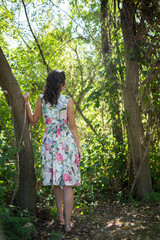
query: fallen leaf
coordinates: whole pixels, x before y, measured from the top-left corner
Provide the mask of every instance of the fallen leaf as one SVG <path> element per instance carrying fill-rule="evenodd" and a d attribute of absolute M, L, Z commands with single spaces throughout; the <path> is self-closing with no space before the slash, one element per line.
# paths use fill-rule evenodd
<path fill-rule="evenodd" d="M 122 229 L 129 229 L 131 227 L 129 226 L 123 226 Z"/>

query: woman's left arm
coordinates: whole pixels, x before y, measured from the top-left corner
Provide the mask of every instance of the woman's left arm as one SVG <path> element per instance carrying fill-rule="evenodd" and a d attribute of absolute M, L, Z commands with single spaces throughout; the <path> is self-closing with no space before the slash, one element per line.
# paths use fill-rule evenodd
<path fill-rule="evenodd" d="M 36 124 L 41 116 L 42 112 L 42 107 L 40 95 L 38 98 L 36 102 L 36 105 L 34 114 L 33 115 L 32 111 L 29 101 L 29 92 L 27 92 L 23 95 L 24 97 L 24 99 L 26 107 L 29 120 L 30 123 L 33 127 Z"/>

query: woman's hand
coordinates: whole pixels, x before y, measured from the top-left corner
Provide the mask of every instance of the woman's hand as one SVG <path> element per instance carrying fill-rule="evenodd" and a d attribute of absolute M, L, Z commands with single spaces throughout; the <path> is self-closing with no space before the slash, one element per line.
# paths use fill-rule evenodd
<path fill-rule="evenodd" d="M 28 103 L 29 101 L 29 92 L 28 91 L 23 95 L 25 103 Z"/>
<path fill-rule="evenodd" d="M 27 92 L 23 95 L 26 107 L 29 120 L 30 124 L 34 126 L 36 124 L 40 117 L 42 112 L 41 105 L 41 97 L 39 96 L 36 102 L 36 105 L 34 114 L 33 115 L 32 111 L 29 101 L 29 92 Z"/>

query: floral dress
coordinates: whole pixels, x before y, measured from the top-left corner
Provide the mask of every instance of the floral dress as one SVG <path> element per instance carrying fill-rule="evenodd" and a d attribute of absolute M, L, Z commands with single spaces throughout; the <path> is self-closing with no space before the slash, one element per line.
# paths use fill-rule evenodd
<path fill-rule="evenodd" d="M 77 185 L 81 185 L 80 174 L 79 158 L 77 146 L 74 138 L 68 126 L 67 121 L 67 106 L 69 97 L 62 94 L 60 94 L 57 105 L 52 107 L 50 103 L 45 103 L 43 96 L 41 93 L 42 111 L 46 127 L 43 137 L 42 142 L 41 153 L 42 173 L 42 177 L 43 185 L 58 185 L 62 187 L 65 185 L 70 186 Z"/>

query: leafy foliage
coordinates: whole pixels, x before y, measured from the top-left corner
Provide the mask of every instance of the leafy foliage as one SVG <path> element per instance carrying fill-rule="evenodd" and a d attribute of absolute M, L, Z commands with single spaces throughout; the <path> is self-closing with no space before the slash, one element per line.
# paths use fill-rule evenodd
<path fill-rule="evenodd" d="M 31 223 L 32 219 L 30 215 L 27 211 L 23 211 L 18 208 L 19 207 L 11 206 L 11 205 L 8 207 L 1 206 L 0 210 L 0 214 L 1 224 L 2 224 L 6 239 L 9 240 L 14 239 L 21 240 L 22 238 L 25 239 L 31 239 L 31 233 L 35 228 L 32 222 Z"/>
<path fill-rule="evenodd" d="M 43 62 L 42 54 L 50 69 L 61 69 L 65 70 L 67 81 L 67 88 L 65 93 L 71 96 L 74 100 L 76 117 L 82 148 L 83 159 L 81 163 L 82 185 L 74 189 L 75 195 L 75 208 L 83 208 L 83 212 L 90 213 L 90 206 L 96 206 L 96 199 L 101 198 L 107 199 L 115 194 L 115 198 L 123 200 L 128 192 L 130 150 L 129 142 L 127 137 L 126 114 L 124 110 L 123 95 L 125 72 L 125 66 L 124 45 L 120 23 L 120 14 L 117 6 L 109 0 L 107 5 L 109 14 L 106 22 L 109 36 L 110 52 L 106 56 L 108 69 L 105 69 L 103 61 L 101 41 L 101 11 L 100 7 L 101 1 L 70 1 L 65 5 L 60 1 L 34 1 L 26 2 L 26 8 L 31 26 L 41 49 L 41 53 L 27 22 L 23 7 L 20 1 L 8 0 L 2 0 L 0 7 L 0 16 L 1 24 L 0 37 L 1 45 L 21 89 L 22 93 L 30 91 L 30 102 L 33 109 L 38 95 L 43 92 L 48 67 Z M 160 156 L 159 143 L 160 90 L 159 83 L 159 54 L 158 47 L 159 33 L 157 23 L 158 16 L 156 10 L 150 11 L 157 1 L 146 7 L 143 0 L 137 9 L 137 31 L 142 33 L 138 35 L 136 52 L 131 49 L 129 55 L 130 59 L 138 59 L 140 68 L 138 100 L 141 113 L 145 136 L 146 146 L 154 128 L 156 128 L 149 152 L 150 166 L 153 183 L 155 193 L 147 199 L 158 199 L 160 170 L 159 163 Z M 30 230 L 26 230 L 22 227 L 31 219 L 24 218 L 21 223 L 18 217 L 21 213 L 17 210 L 11 211 L 9 205 L 11 196 L 14 190 L 17 176 L 16 153 L 19 149 L 15 150 L 10 144 L 9 139 L 2 125 L 0 125 L 0 198 L 4 211 L 4 217 L 2 222 L 5 232 L 9 235 L 9 226 L 16 222 L 14 232 L 20 235 L 29 234 Z M 55 201 L 52 187 L 42 187 L 41 170 L 41 141 L 44 129 L 43 119 L 41 118 L 36 126 L 31 127 L 36 168 L 37 182 L 37 206 L 39 214 L 44 208 L 50 217 L 56 217 Z M 0 89 L 1 96 L 0 101 L 0 113 L 12 138 L 15 138 L 9 109 L 3 93 Z M 18 228 L 22 228 L 22 232 L 18 232 Z M 118 132 L 119 126 L 122 131 Z M 53 232 L 52 238 L 56 237 Z M 145 21 L 140 23 L 144 17 Z"/>
<path fill-rule="evenodd" d="M 16 153 L 20 151 L 20 149 L 16 149 L 16 151 L 13 146 L 11 146 L 3 140 L 5 139 L 0 139 L 0 180 L 0 187 L 1 191 L 0 192 L 0 198 L 1 202 L 3 198 L 3 202 L 5 200 L 8 204 L 11 200 L 11 195 L 15 187 L 16 180 L 17 176 L 16 157 Z"/>

